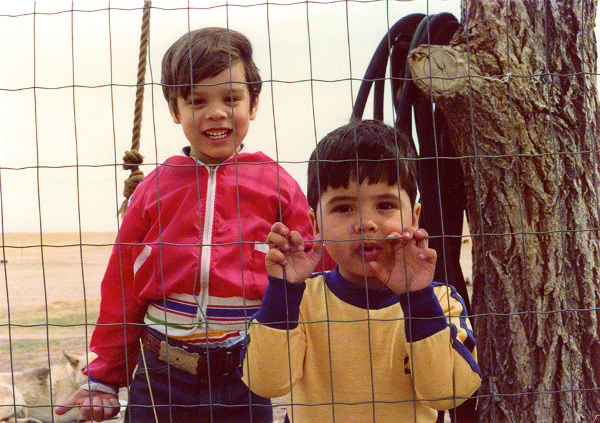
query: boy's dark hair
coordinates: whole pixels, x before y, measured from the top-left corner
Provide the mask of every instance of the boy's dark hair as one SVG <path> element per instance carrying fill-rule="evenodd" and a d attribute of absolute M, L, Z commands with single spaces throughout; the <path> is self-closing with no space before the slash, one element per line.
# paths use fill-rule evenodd
<path fill-rule="evenodd" d="M 178 115 L 177 98 L 181 95 L 184 99 L 192 93 L 192 84 L 199 84 L 201 80 L 217 75 L 239 61 L 244 64 L 245 74 L 250 94 L 250 106 L 253 106 L 261 90 L 262 84 L 258 70 L 252 58 L 252 47 L 247 37 L 236 31 L 224 28 L 210 27 L 191 31 L 178 39 L 166 52 L 162 61 L 162 76 L 161 81 L 164 95 L 172 110 Z"/>
<path fill-rule="evenodd" d="M 321 194 L 329 188 L 335 189 L 342 187 L 347 188 L 351 180 L 356 180 L 359 185 L 364 182 L 373 183 L 385 182 L 389 185 L 397 185 L 406 191 L 411 201 L 411 206 L 415 204 L 417 191 L 415 153 L 412 145 L 405 135 L 378 121 L 366 120 L 351 123 L 336 129 L 325 136 L 319 143 L 311 155 L 308 167 L 308 179 L 307 196 L 310 207 L 316 211 Z"/>

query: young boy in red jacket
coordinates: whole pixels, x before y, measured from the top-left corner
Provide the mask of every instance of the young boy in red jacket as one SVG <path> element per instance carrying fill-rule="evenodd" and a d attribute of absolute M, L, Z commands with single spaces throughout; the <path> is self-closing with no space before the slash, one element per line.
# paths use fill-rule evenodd
<path fill-rule="evenodd" d="M 267 236 L 273 223 L 280 221 L 306 236 L 310 236 L 307 201 L 297 182 L 273 160 L 260 152 L 250 152 L 242 142 L 258 109 L 261 80 L 252 58 L 252 48 L 246 37 L 236 31 L 218 28 L 207 28 L 187 33 L 171 46 L 163 58 L 162 73 L 163 90 L 174 122 L 180 124 L 190 145 L 149 174 L 136 189 L 126 212 L 102 285 L 102 297 L 99 319 L 91 340 L 91 348 L 99 357 L 88 365 L 89 382 L 56 411 L 60 415 L 72 407 L 79 407 L 84 417 L 98 421 L 110 418 L 119 411 L 118 387 L 130 386 L 126 421 L 139 422 L 155 421 L 155 412 L 159 422 L 272 422 L 272 410 L 270 400 L 251 393 L 241 380 L 237 372 L 248 320 L 258 309 L 267 284 L 265 261 Z"/>

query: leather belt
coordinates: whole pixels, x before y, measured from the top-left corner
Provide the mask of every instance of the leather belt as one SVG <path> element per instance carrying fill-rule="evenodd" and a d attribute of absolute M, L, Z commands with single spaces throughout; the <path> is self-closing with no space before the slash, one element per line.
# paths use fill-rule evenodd
<path fill-rule="evenodd" d="M 193 375 L 203 376 L 208 375 L 224 375 L 236 370 L 240 362 L 240 353 L 242 349 L 242 345 L 238 345 L 232 348 L 225 349 L 212 349 L 188 344 L 165 336 L 151 329 L 146 328 L 142 334 L 142 343 L 148 350 L 157 355 L 160 360 L 178 369 Z"/>

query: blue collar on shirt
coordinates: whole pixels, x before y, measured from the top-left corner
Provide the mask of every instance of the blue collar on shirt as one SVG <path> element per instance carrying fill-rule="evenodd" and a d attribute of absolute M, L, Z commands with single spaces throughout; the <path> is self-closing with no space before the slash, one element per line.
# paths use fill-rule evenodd
<path fill-rule="evenodd" d="M 332 293 L 340 299 L 345 302 L 356 307 L 373 310 L 382 309 L 390 306 L 399 302 L 399 296 L 388 288 L 382 289 L 367 289 L 353 284 L 345 280 L 339 273 L 337 264 L 335 269 L 330 272 L 324 274 L 325 282 Z"/>

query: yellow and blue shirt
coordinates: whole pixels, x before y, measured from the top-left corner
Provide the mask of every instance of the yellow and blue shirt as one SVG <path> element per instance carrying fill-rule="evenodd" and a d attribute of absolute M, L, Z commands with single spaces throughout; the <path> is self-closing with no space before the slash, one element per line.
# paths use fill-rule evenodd
<path fill-rule="evenodd" d="M 242 368 L 244 382 L 258 395 L 274 398 L 287 395 L 287 412 L 291 422 L 434 422 L 438 416 L 436 410 L 456 407 L 476 391 L 481 381 L 481 374 L 476 359 L 476 346 L 462 300 L 452 287 L 436 283 L 426 289 L 399 295 L 388 289 L 370 290 L 353 285 L 342 278 L 336 269 L 330 272 L 315 275 L 304 283 L 292 283 L 271 277 L 259 312 L 251 322 Z"/>

